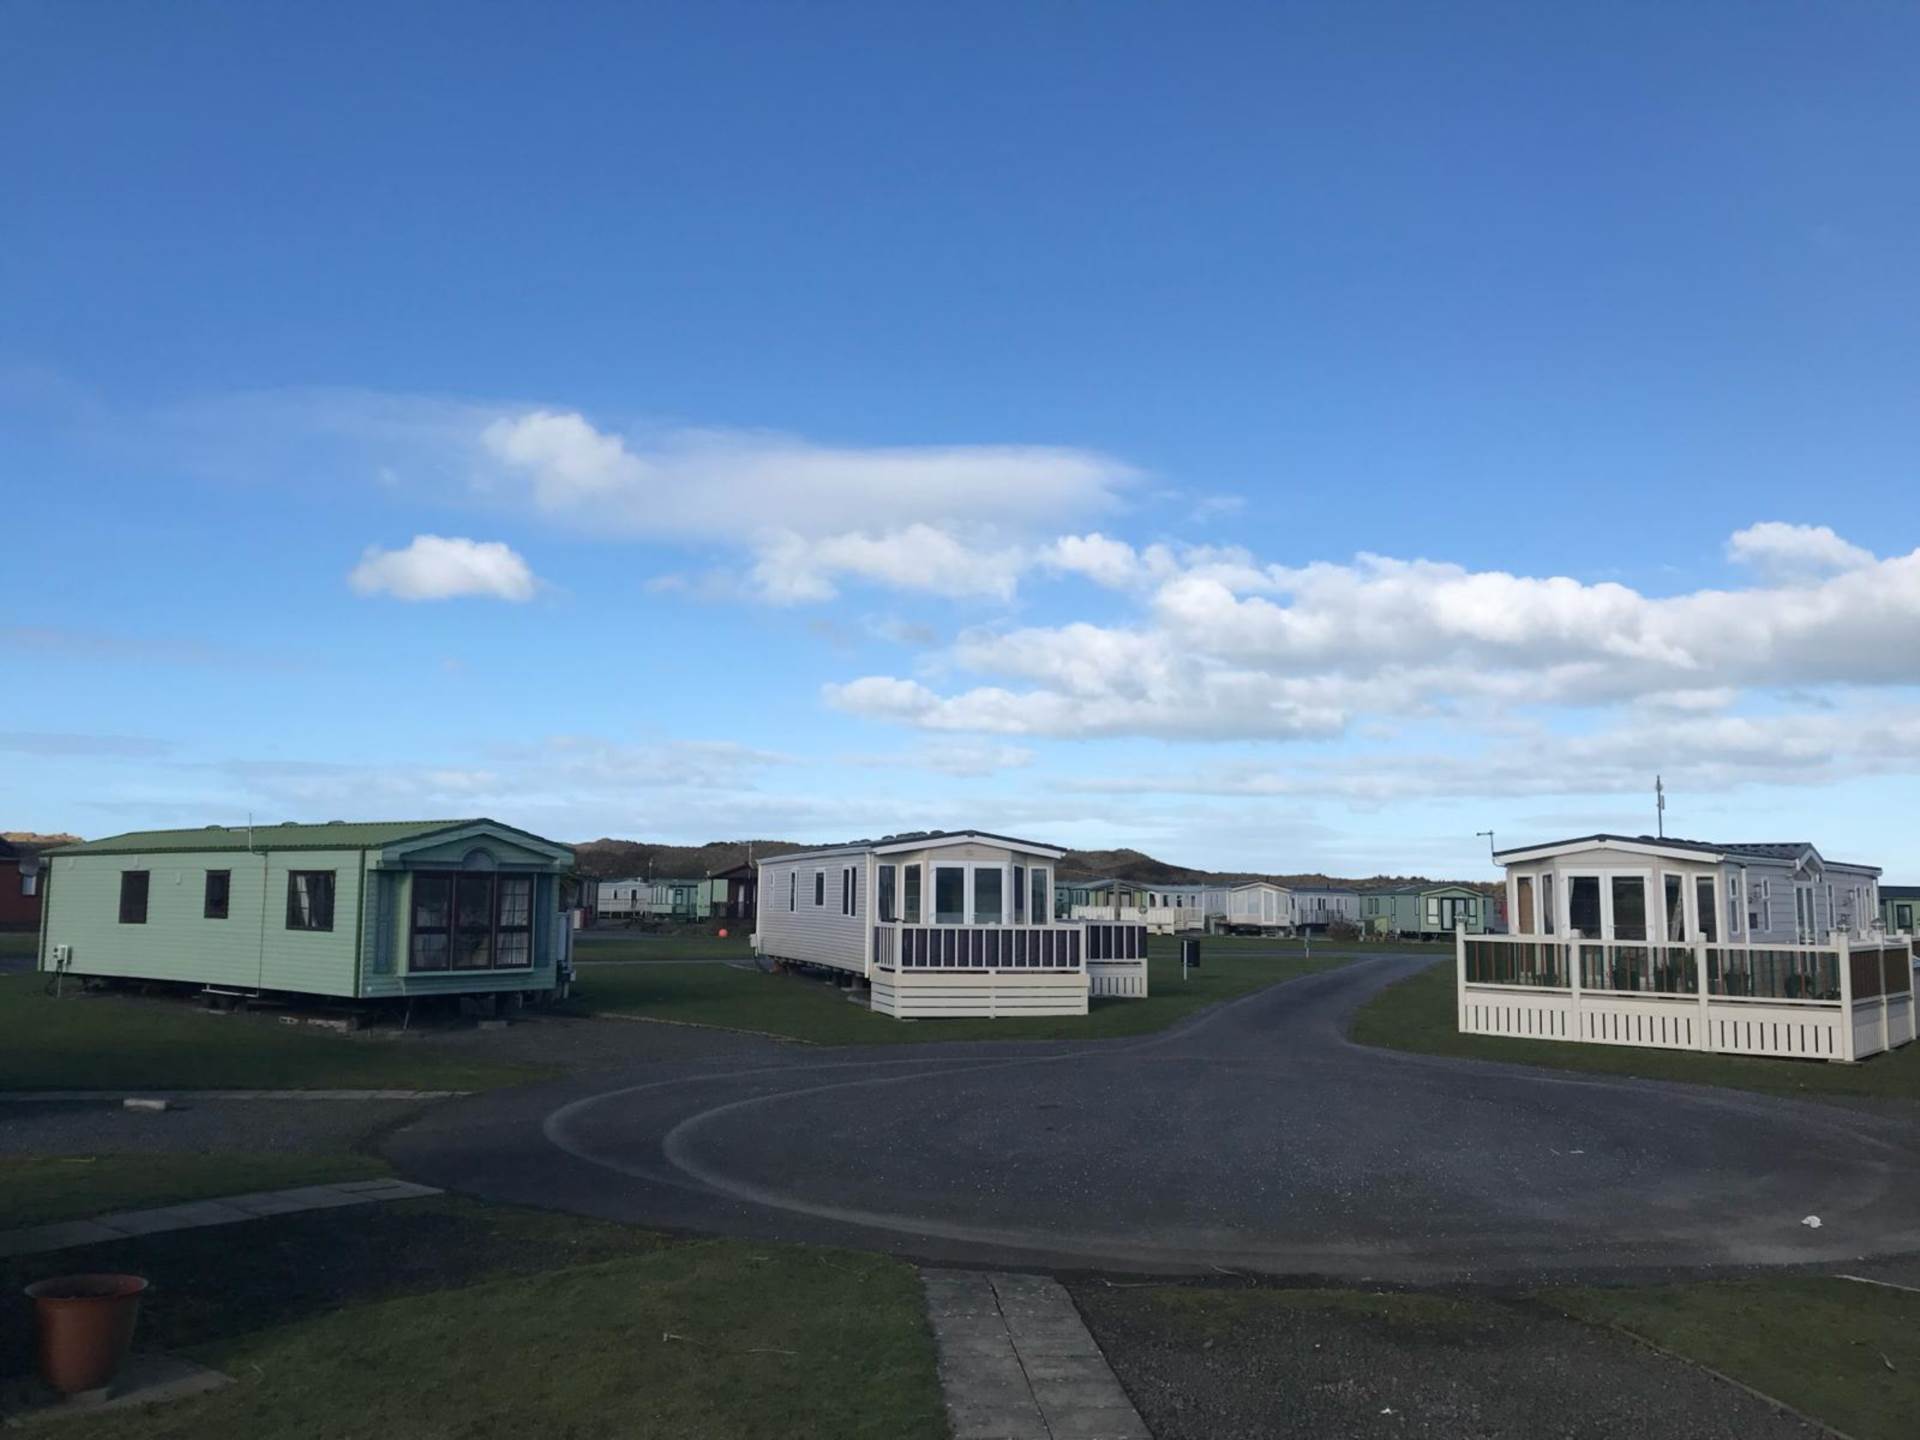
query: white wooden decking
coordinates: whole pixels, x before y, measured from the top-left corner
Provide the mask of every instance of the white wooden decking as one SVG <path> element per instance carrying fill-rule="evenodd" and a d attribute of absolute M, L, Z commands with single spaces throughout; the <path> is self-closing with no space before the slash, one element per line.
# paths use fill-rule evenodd
<path fill-rule="evenodd" d="M 1456 935 L 1458 1025 L 1461 1033 L 1850 1062 L 1910 1043 L 1916 1038 L 1911 936 L 1851 940 L 1837 933 L 1826 945 L 1770 946 L 1604 942 L 1536 935 L 1474 936 Z"/>

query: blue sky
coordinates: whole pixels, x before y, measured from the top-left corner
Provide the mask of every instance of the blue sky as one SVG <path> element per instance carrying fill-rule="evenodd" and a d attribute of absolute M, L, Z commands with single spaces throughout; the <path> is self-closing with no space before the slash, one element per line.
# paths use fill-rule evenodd
<path fill-rule="evenodd" d="M 1666 774 L 1678 834 L 1802 839 L 1920 880 L 1920 501 L 1917 11 L 1888 4 L 1122 6 L 146 6 L 1 3 L 0 473 L 10 563 L 0 633 L 0 826 L 84 832 L 229 820 L 490 813 L 563 838 L 814 838 L 965 822 L 1236 870 L 1488 874 L 1484 843 L 1650 824 L 1652 775 Z"/>

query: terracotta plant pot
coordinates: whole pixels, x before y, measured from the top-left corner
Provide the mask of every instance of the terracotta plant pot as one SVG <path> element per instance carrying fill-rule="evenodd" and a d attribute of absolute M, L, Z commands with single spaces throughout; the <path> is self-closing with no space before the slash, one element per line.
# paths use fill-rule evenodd
<path fill-rule="evenodd" d="M 83 1274 L 51 1278 L 28 1286 L 25 1293 L 35 1303 L 38 1326 L 38 1358 L 41 1377 L 52 1389 L 68 1395 L 107 1387 L 126 1360 L 137 1321 L 141 1296 L 149 1286 L 143 1277 L 121 1274 Z"/>

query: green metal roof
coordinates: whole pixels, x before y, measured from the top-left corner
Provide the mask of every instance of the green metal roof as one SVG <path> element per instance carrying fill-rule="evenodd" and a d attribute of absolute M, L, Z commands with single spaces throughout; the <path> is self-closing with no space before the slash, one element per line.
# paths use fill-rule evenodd
<path fill-rule="evenodd" d="M 133 832 L 63 847 L 50 852 L 58 855 L 316 849 L 370 849 L 475 825 L 487 825 L 551 845 L 551 841 L 483 817 L 466 819 L 227 826 Z"/>

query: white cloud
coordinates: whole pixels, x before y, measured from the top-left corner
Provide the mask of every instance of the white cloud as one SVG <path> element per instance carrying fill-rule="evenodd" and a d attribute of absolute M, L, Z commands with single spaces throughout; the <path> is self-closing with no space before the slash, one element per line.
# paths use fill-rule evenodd
<path fill-rule="evenodd" d="M 479 431 L 480 449 L 495 468 L 478 479 L 490 495 L 517 483 L 540 514 L 602 533 L 744 545 L 752 555 L 750 587 L 763 598 L 786 604 L 827 600 L 848 580 L 956 598 L 1009 599 L 1030 562 L 1030 537 L 1064 521 L 1113 508 L 1132 471 L 1111 458 L 1080 449 L 1040 446 L 828 447 L 789 437 L 746 432 L 671 431 L 641 443 L 599 429 L 579 413 L 539 410 L 494 418 Z"/>
<path fill-rule="evenodd" d="M 845 763 L 866 768 L 896 769 L 917 772 L 934 772 L 948 777 L 971 779 L 984 778 L 1004 771 L 1032 767 L 1037 753 L 1025 746 L 963 741 L 941 741 L 890 754 L 848 756 Z"/>
<path fill-rule="evenodd" d="M 1002 600 L 1011 599 L 1026 559 L 1017 547 L 974 547 L 932 526 L 916 523 L 887 534 L 852 533 L 814 538 L 791 532 L 776 532 L 760 536 L 751 575 L 752 586 L 763 598 L 783 604 L 825 600 L 837 595 L 836 579 L 863 580 L 900 590 L 919 591 L 951 598 L 984 597 Z"/>
<path fill-rule="evenodd" d="M 1757 523 L 1732 535 L 1726 548 L 1730 559 L 1748 565 L 1767 576 L 1789 581 L 1869 566 L 1876 562 L 1874 554 L 1841 538 L 1832 528 L 1772 521 Z"/>
<path fill-rule="evenodd" d="M 1754 787 L 1823 787 L 1857 777 L 1912 773 L 1920 764 L 1920 706 L 1873 702 L 1810 714 L 1638 717 L 1569 735 L 1535 723 L 1463 748 L 1400 748 L 1326 757 L 1292 754 L 1283 761 L 1229 759 L 1118 779 L 1067 779 L 1061 788 L 1082 793 L 1154 794 L 1302 800 L 1334 798 L 1366 806 L 1400 806 L 1411 800 L 1509 799 L 1528 796 L 1651 796 L 1654 775 L 1663 775 L 1669 789 L 1704 795 Z"/>
<path fill-rule="evenodd" d="M 830 447 L 782 435 L 704 430 L 665 431 L 643 446 L 599 429 L 578 413 L 537 410 L 494 419 L 479 435 L 483 451 L 527 484 L 538 507 L 592 526 L 641 535 L 720 539 L 757 532 L 820 536 L 892 532 L 917 523 L 959 529 L 1008 526 L 1026 530 L 1112 507 L 1131 469 L 1091 450 L 1047 446 Z"/>
<path fill-rule="evenodd" d="M 1190 551 L 1147 592 L 1135 623 L 969 631 L 949 653 L 950 664 L 987 682 L 949 695 L 879 675 L 828 688 L 828 700 L 841 708 L 931 729 L 1054 735 L 1136 734 L 1221 738 L 1286 738 L 1334 733 L 1364 716 L 1536 704 L 1581 706 L 1645 700 L 1678 711 L 1720 709 L 1747 689 L 1913 684 L 1920 647 L 1920 553 L 1857 565 L 1821 580 L 1654 598 L 1618 583 L 1469 571 L 1457 565 L 1362 555 L 1348 565 L 1261 566 L 1237 551 Z M 1072 552 L 1090 568 L 1125 581 L 1140 557 L 1105 540 Z"/>
<path fill-rule="evenodd" d="M 419 535 L 404 549 L 387 551 L 376 545 L 367 548 L 359 565 L 347 576 L 350 587 L 361 595 L 385 594 L 410 601 L 473 597 L 489 597 L 518 602 L 533 598 L 536 580 L 523 558 L 502 542 L 483 542 L 465 538 Z"/>

